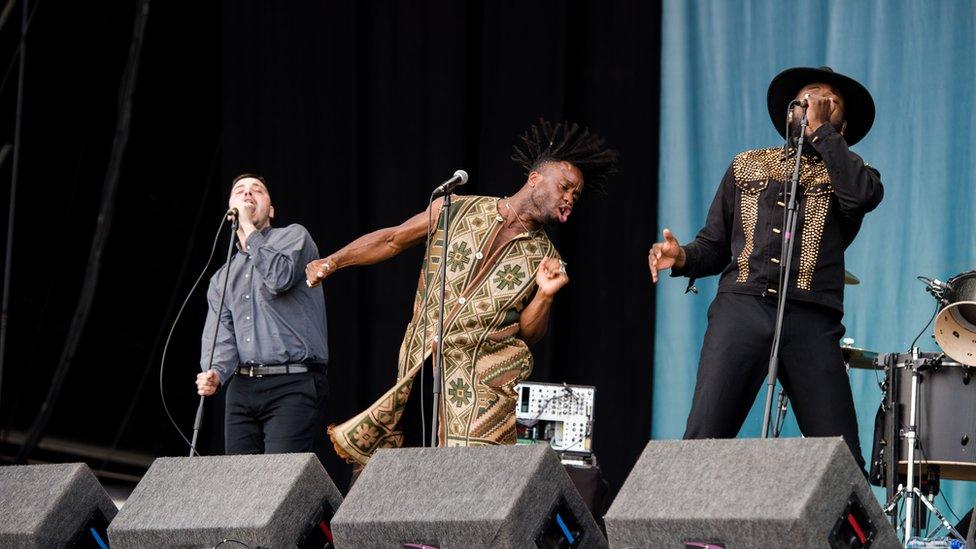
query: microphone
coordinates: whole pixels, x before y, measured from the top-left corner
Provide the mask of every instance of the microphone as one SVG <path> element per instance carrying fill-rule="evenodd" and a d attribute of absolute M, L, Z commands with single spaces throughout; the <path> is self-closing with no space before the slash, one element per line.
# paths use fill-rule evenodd
<path fill-rule="evenodd" d="M 452 193 L 455 188 L 465 184 L 468 180 L 468 175 L 466 171 L 458 169 L 451 178 L 445 181 L 433 190 L 432 198 L 440 197 Z"/>
<path fill-rule="evenodd" d="M 792 100 L 790 104 L 791 108 L 793 106 L 798 106 L 804 109 L 808 108 L 808 101 L 807 99 L 804 99 L 800 100 Z"/>
<path fill-rule="evenodd" d="M 225 215 L 228 219 L 234 218 L 238 218 L 239 212 L 237 208 L 230 208 Z"/>
<path fill-rule="evenodd" d="M 919 277 L 926 285 L 926 292 L 930 293 L 937 301 L 944 302 L 945 300 L 946 292 L 951 289 L 948 283 L 935 279 L 930 279 L 926 277 Z"/>

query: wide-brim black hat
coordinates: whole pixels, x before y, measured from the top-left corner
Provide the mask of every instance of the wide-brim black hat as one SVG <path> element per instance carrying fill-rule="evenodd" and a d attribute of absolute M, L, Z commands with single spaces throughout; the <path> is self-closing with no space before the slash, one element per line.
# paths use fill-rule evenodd
<path fill-rule="evenodd" d="M 847 125 L 844 135 L 848 145 L 853 145 L 862 139 L 872 127 L 875 116 L 875 105 L 872 97 L 866 88 L 854 79 L 835 72 L 829 67 L 812 68 L 804 67 L 797 67 L 784 70 L 771 81 L 767 95 L 768 111 L 774 126 L 781 135 L 786 139 L 786 116 L 789 103 L 796 98 L 796 94 L 806 85 L 820 82 L 829 84 L 839 91 L 844 101 L 844 114 Z"/>

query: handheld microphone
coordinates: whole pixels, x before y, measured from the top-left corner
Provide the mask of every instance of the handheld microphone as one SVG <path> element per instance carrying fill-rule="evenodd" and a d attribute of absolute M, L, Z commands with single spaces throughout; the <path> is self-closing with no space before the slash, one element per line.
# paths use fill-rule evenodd
<path fill-rule="evenodd" d="M 445 181 L 433 190 L 432 198 L 440 197 L 452 193 L 455 188 L 465 184 L 468 180 L 468 175 L 466 171 L 458 169 L 451 178 Z"/>
<path fill-rule="evenodd" d="M 226 212 L 225 217 L 229 220 L 235 219 L 238 217 L 239 213 L 238 209 L 236 208 L 231 208 Z"/>

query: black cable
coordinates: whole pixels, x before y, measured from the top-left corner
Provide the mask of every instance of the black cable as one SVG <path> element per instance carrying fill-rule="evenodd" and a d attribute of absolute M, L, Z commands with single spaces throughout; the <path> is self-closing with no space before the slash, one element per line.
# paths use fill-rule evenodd
<path fill-rule="evenodd" d="M 39 443 L 53 414 L 88 320 L 94 300 L 103 263 L 103 254 L 109 235 L 115 208 L 115 199 L 131 128 L 133 100 L 149 11 L 150 0 L 138 0 L 134 17 L 132 36 L 127 59 L 119 87 L 116 128 L 105 176 L 97 221 L 89 252 L 86 271 L 70 326 L 59 361 L 50 380 L 47 395 L 42 403 L 37 417 L 29 429 L 16 459 L 16 463 L 25 463 Z"/>
<path fill-rule="evenodd" d="M 429 199 L 427 210 L 428 214 L 427 233 L 427 243 L 422 268 L 424 271 L 424 293 L 420 310 L 423 319 L 422 328 L 424 347 L 424 357 L 426 353 L 427 309 L 427 304 L 429 297 L 429 291 L 430 283 L 426 278 L 430 251 L 430 247 L 432 243 L 433 235 L 431 231 L 432 225 L 432 207 L 434 200 L 434 193 L 432 192 Z M 426 419 L 424 375 L 425 368 L 422 362 L 420 370 L 420 401 L 422 434 L 421 435 L 421 447 L 425 446 L 427 438 L 426 433 Z M 432 355 L 432 368 L 434 368 Z"/>
<path fill-rule="evenodd" d="M 146 359 L 140 379 L 131 395 L 130 401 L 111 444 L 109 448 L 113 451 L 117 449 L 133 415 L 147 382 L 165 334 L 165 320 L 171 317 L 178 297 L 179 288 L 182 284 L 189 266 L 193 247 L 188 245 L 180 265 L 165 313 L 162 317 L 150 352 Z M 222 145 L 223 134 L 219 134 L 215 146 L 203 191 L 190 234 L 197 235 L 206 207 L 206 198 L 209 194 L 215 177 L 217 163 Z M 100 469 L 105 470 L 110 456 L 106 456 L 101 463 Z"/>
<path fill-rule="evenodd" d="M 931 317 L 921 331 L 917 334 L 909 348 L 909 354 L 914 349 L 916 344 L 921 336 L 926 332 L 933 321 L 936 317 L 940 309 L 940 303 L 937 302 L 936 307 Z"/>
<path fill-rule="evenodd" d="M 191 442 L 182 431 L 173 417 L 166 402 L 163 380 L 166 357 L 171 339 L 180 318 L 187 304 L 200 282 L 208 271 L 216 250 L 220 235 L 226 221 L 226 218 L 222 216 L 220 224 L 215 234 L 210 253 L 207 262 L 184 299 L 175 317 L 165 341 L 161 355 L 159 381 L 159 389 L 161 401 L 166 415 L 175 429 L 188 446 L 191 446 Z M 202 454 L 196 452 L 198 456 Z"/>
<path fill-rule="evenodd" d="M 244 547 L 248 547 L 250 549 L 251 546 L 239 540 L 233 539 L 223 539 L 219 542 L 217 544 L 213 545 L 211 549 L 215 549 L 226 543 L 235 543 L 240 545 Z"/>

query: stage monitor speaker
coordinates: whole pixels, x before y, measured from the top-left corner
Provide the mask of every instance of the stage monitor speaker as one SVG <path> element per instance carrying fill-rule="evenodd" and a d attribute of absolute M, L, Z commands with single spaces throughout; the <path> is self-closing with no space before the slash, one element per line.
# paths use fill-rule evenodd
<path fill-rule="evenodd" d="M 0 548 L 78 547 L 98 547 L 98 540 L 105 541 L 105 529 L 118 512 L 116 507 L 87 465 L 80 463 L 49 465 L 7 466 L 0 468 Z"/>
<path fill-rule="evenodd" d="M 107 530 L 112 549 L 159 547 L 212 547 L 225 539 L 239 542 L 251 547 L 322 547 L 332 543 L 328 523 L 343 499 L 314 453 L 246 455 L 156 459 Z M 239 543 L 229 542 L 222 545 L 241 547 Z"/>
<path fill-rule="evenodd" d="M 884 516 L 863 475 L 841 438 L 650 441 L 604 518 L 612 547 L 764 548 L 769 547 L 900 547 L 894 531 Z"/>
<path fill-rule="evenodd" d="M 350 491 L 333 521 L 333 529 L 338 547 L 363 548 L 436 547 L 440 549 L 464 549 L 474 547 L 606 547 L 606 541 L 557 457 L 548 445 L 386 449 L 377 451 Z"/>

